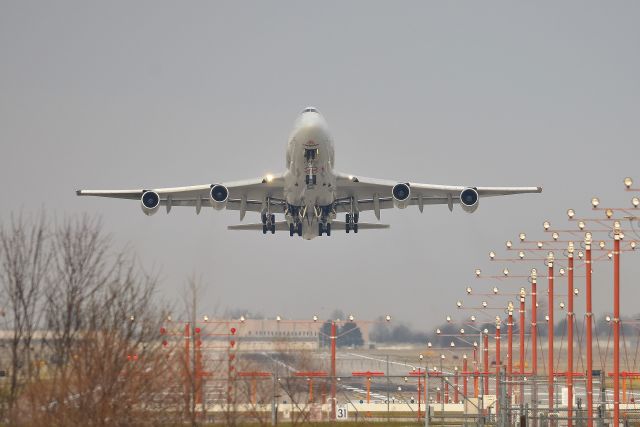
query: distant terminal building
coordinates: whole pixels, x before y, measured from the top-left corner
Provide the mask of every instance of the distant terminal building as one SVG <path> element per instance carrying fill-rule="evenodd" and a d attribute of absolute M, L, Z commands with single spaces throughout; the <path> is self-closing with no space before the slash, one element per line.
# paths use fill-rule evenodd
<path fill-rule="evenodd" d="M 204 323 L 198 322 L 201 327 L 201 338 L 204 342 L 211 341 L 227 341 L 231 339 L 237 341 L 237 351 L 262 351 L 307 350 L 317 350 L 325 343 L 329 342 L 330 329 L 325 321 L 311 321 L 260 319 L 229 320 L 225 319 L 211 319 Z M 360 325 L 356 323 L 360 331 L 365 345 L 368 345 L 368 324 Z M 340 336 L 340 326 L 345 323 L 340 321 L 338 328 L 338 336 Z M 236 329 L 233 336 L 229 336 L 232 328 Z"/>

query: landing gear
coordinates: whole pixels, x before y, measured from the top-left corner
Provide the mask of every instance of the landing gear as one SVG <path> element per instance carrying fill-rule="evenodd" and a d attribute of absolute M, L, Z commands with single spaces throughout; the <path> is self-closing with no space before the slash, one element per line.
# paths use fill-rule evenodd
<path fill-rule="evenodd" d="M 317 235 L 322 236 L 325 232 L 327 236 L 331 236 L 331 223 L 324 223 L 320 222 L 318 225 L 319 229 L 319 234 Z"/>
<path fill-rule="evenodd" d="M 306 175 L 305 178 L 305 184 L 308 185 L 315 185 L 316 183 L 316 176 L 315 174 L 313 175 Z"/>
<path fill-rule="evenodd" d="M 352 214 L 346 214 L 345 224 L 345 228 L 347 234 L 348 233 L 352 230 L 356 233 L 358 232 L 358 226 L 359 214 L 360 213 L 356 212 Z"/>
<path fill-rule="evenodd" d="M 261 217 L 263 226 L 262 230 L 264 235 L 265 234 L 270 230 L 271 234 L 275 234 L 276 229 L 275 220 L 275 214 L 269 214 L 265 212 L 262 212 Z"/>

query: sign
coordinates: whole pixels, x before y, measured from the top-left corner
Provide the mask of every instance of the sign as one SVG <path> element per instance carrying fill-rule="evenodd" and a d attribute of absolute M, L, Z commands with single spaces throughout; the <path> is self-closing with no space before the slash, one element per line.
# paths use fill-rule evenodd
<path fill-rule="evenodd" d="M 344 421 L 348 420 L 348 406 L 346 405 L 338 405 L 336 409 L 336 419 L 339 420 Z"/>

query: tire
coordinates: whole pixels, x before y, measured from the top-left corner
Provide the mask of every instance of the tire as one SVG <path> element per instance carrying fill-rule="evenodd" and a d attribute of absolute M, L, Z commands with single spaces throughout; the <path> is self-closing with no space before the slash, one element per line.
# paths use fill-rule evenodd
<path fill-rule="evenodd" d="M 358 233 L 358 225 L 356 222 L 353 226 L 353 229 L 354 233 Z"/>
<path fill-rule="evenodd" d="M 274 224 L 275 224 L 275 214 L 271 214 L 271 223 Z"/>
<path fill-rule="evenodd" d="M 293 237 L 294 233 L 294 224 L 290 224 L 289 227 L 290 238 L 291 237 Z"/>
<path fill-rule="evenodd" d="M 270 228 L 271 234 L 275 234 L 275 232 L 276 228 L 275 223 L 272 223 Z"/>
<path fill-rule="evenodd" d="M 324 228 L 322 223 L 319 223 L 318 226 L 318 236 L 322 236 L 324 231 Z"/>
<path fill-rule="evenodd" d="M 312 184 L 315 185 L 316 183 L 316 175 L 313 175 L 312 178 Z"/>
<path fill-rule="evenodd" d="M 345 221 L 347 224 L 350 223 L 351 219 L 351 216 L 348 212 L 345 217 Z"/>
<path fill-rule="evenodd" d="M 303 225 L 302 227 L 302 222 L 299 222 L 297 225 L 297 233 L 301 238 L 302 236 L 302 231 Z"/>
<path fill-rule="evenodd" d="M 263 212 L 262 211 L 261 216 L 262 224 L 266 224 L 267 217 L 265 213 Z"/>
<path fill-rule="evenodd" d="M 329 223 L 327 223 L 325 228 L 326 232 L 326 235 L 329 236 L 331 235 L 331 224 Z"/>
<path fill-rule="evenodd" d="M 346 234 L 347 233 L 349 233 L 351 228 L 349 222 L 346 222 L 345 227 Z"/>
<path fill-rule="evenodd" d="M 356 223 L 357 224 L 359 220 L 359 213 L 354 213 L 353 215 L 353 219 L 354 223 Z"/>
<path fill-rule="evenodd" d="M 267 232 L 267 228 L 266 224 L 263 224 L 263 228 L 262 230 L 263 234 L 266 234 Z"/>

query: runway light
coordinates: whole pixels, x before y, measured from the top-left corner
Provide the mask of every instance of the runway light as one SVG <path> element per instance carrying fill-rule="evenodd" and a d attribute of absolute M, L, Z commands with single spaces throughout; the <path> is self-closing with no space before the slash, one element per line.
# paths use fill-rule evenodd
<path fill-rule="evenodd" d="M 440 356 L 443 361 L 445 358 L 446 358 L 444 354 L 440 354 L 442 355 Z"/>
<path fill-rule="evenodd" d="M 624 184 L 627 189 L 631 188 L 632 184 L 633 186 L 633 181 L 631 177 L 625 177 L 624 180 Z"/>
<path fill-rule="evenodd" d="M 548 323 L 549 319 L 549 316 L 547 315 L 545 315 L 545 319 Z"/>
<path fill-rule="evenodd" d="M 495 257 L 495 252 L 491 251 L 489 254 L 490 261 L 491 259 L 492 261 Z"/>
<path fill-rule="evenodd" d="M 281 321 L 281 316 L 277 315 L 276 317 L 276 321 L 279 321 L 277 322 Z"/>
<path fill-rule="evenodd" d="M 461 328 L 460 330 L 460 334 L 463 335 L 464 335 L 465 331 L 464 328 Z"/>
<path fill-rule="evenodd" d="M 484 334 L 488 334 L 488 329 L 485 328 L 483 331 Z"/>
<path fill-rule="evenodd" d="M 561 301 L 559 305 L 560 309 L 563 310 L 564 310 L 565 306 L 565 303 Z"/>
<path fill-rule="evenodd" d="M 385 320 L 388 322 L 392 320 L 390 319 L 392 319 L 390 315 L 386 315 Z"/>
<path fill-rule="evenodd" d="M 575 215 L 575 211 L 572 209 L 568 209 L 567 211 L 567 215 L 569 219 L 573 219 Z"/>
<path fill-rule="evenodd" d="M 354 319 L 354 317 L 351 313 L 348 318 L 349 318 L 349 321 L 353 321 Z"/>
<path fill-rule="evenodd" d="M 495 318 L 496 325 L 499 326 L 501 324 L 501 320 L 500 316 L 497 315 Z"/>
<path fill-rule="evenodd" d="M 476 321 L 476 317 L 475 315 L 471 315 L 470 318 L 471 321 L 474 322 Z"/>
<path fill-rule="evenodd" d="M 432 343 L 430 342 L 428 342 L 427 345 L 428 348 L 431 348 L 432 347 Z"/>
<path fill-rule="evenodd" d="M 532 280 L 536 280 L 537 278 L 537 269 L 533 268 L 532 267 L 530 276 Z"/>
<path fill-rule="evenodd" d="M 591 200 L 592 207 L 594 208 L 594 209 L 598 207 L 600 203 L 599 199 L 597 197 L 593 197 Z"/>
<path fill-rule="evenodd" d="M 632 204 L 634 208 L 637 208 L 640 204 L 640 198 L 636 197 L 633 197 L 632 200 Z"/>
<path fill-rule="evenodd" d="M 471 294 L 472 290 L 472 289 L 471 287 L 467 287 L 466 290 L 467 294 Z"/>
<path fill-rule="evenodd" d="M 525 258 L 525 254 L 524 251 L 520 251 L 519 253 L 519 257 L 520 259 L 524 259 Z"/>
<path fill-rule="evenodd" d="M 457 307 L 460 308 L 462 307 L 462 303 L 461 301 L 457 301 L 456 304 Z"/>
<path fill-rule="evenodd" d="M 611 317 L 607 315 L 605 319 L 608 323 L 609 322 L 611 321 Z"/>
<path fill-rule="evenodd" d="M 512 301 L 509 301 L 508 304 L 507 309 L 510 315 L 511 313 L 512 315 L 512 313 L 514 309 L 514 305 Z"/>
<path fill-rule="evenodd" d="M 609 252 L 607 255 L 609 260 L 611 260 L 613 256 L 612 252 Z"/>
<path fill-rule="evenodd" d="M 318 316 L 316 315 L 313 316 L 313 321 L 316 322 L 318 321 Z"/>
<path fill-rule="evenodd" d="M 584 221 L 579 221 L 578 223 L 578 227 L 580 230 L 584 230 L 585 226 L 585 225 Z"/>
<path fill-rule="evenodd" d="M 560 276 L 564 276 L 565 274 L 565 270 L 564 268 L 560 268 L 559 272 Z"/>
<path fill-rule="evenodd" d="M 632 241 L 630 244 L 631 249 L 634 250 L 635 250 L 637 245 L 635 241 Z"/>
<path fill-rule="evenodd" d="M 574 288 L 574 295 L 578 296 L 577 295 L 579 294 L 579 290 L 578 288 Z"/>
<path fill-rule="evenodd" d="M 482 305 L 484 309 L 485 308 L 487 307 L 487 301 L 482 301 Z"/>
<path fill-rule="evenodd" d="M 604 249 L 606 245 L 607 244 L 603 241 L 600 241 L 599 244 L 600 249 Z"/>
<path fill-rule="evenodd" d="M 419 360 L 423 360 L 424 358 L 423 354 L 419 354 Z"/>
<path fill-rule="evenodd" d="M 552 237 L 554 241 L 557 241 L 559 238 L 559 234 L 557 232 L 553 232 L 555 233 L 552 233 Z"/>
<path fill-rule="evenodd" d="M 463 359 L 467 359 L 467 355 L 465 354 L 463 354 Z"/>
<path fill-rule="evenodd" d="M 441 330 L 439 329 L 440 328 L 436 329 L 436 334 L 439 335 L 441 334 Z"/>
<path fill-rule="evenodd" d="M 476 349 L 478 347 L 478 343 L 475 341 L 474 341 L 473 345 Z"/>
<path fill-rule="evenodd" d="M 512 243 L 510 240 L 505 243 L 507 249 L 511 249 L 512 247 Z"/>
<path fill-rule="evenodd" d="M 453 348 L 455 347 L 455 344 L 452 340 L 450 343 L 450 347 Z"/>
<path fill-rule="evenodd" d="M 135 320 L 135 316 L 133 315 L 130 316 L 130 321 L 134 322 L 133 321 Z"/>
<path fill-rule="evenodd" d="M 245 320 L 245 316 L 241 316 L 240 319 L 241 322 L 244 323 L 246 319 Z"/>
<path fill-rule="evenodd" d="M 452 322 L 451 321 L 451 318 L 448 314 L 446 317 L 447 324 L 448 323 Z"/>
<path fill-rule="evenodd" d="M 503 274 L 504 276 L 508 276 L 509 274 L 509 270 L 506 268 L 503 269 Z"/>
<path fill-rule="evenodd" d="M 584 255 L 583 253 L 584 252 L 580 250 L 579 252 L 578 250 L 578 258 L 581 259 L 582 259 Z"/>
<path fill-rule="evenodd" d="M 481 273 L 481 270 L 480 269 L 476 269 L 475 272 L 476 277 L 480 277 Z"/>
<path fill-rule="evenodd" d="M 203 321 L 206 322 L 208 322 L 209 319 L 207 315 L 204 315 L 203 317 Z"/>
<path fill-rule="evenodd" d="M 524 299 L 526 296 L 526 291 L 524 287 L 521 287 L 520 290 L 519 294 L 522 299 Z"/>
<path fill-rule="evenodd" d="M 543 244 L 540 240 L 537 244 L 538 249 L 541 249 L 543 246 Z"/>
<path fill-rule="evenodd" d="M 523 242 L 524 242 L 526 238 L 526 234 L 524 233 L 520 233 L 519 236 L 520 241 Z"/>
<path fill-rule="evenodd" d="M 498 287 L 494 286 L 492 290 L 494 294 L 497 294 L 499 290 Z"/>
<path fill-rule="evenodd" d="M 548 221 L 544 221 L 543 226 L 544 230 L 547 231 L 550 227 L 550 222 Z"/>
<path fill-rule="evenodd" d="M 172 319 L 171 315 L 167 315 L 166 319 L 169 323 L 170 321 L 171 323 Z"/>

